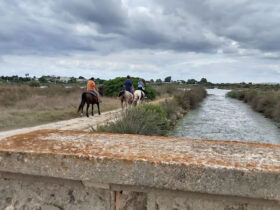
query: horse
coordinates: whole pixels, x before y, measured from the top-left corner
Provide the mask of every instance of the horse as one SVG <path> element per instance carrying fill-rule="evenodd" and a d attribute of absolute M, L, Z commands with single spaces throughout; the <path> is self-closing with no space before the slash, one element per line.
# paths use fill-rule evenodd
<path fill-rule="evenodd" d="M 77 113 L 81 112 L 81 115 L 83 115 L 83 109 L 86 102 L 87 106 L 86 111 L 86 116 L 89 117 L 88 110 L 91 103 L 92 106 L 92 116 L 94 116 L 94 104 L 96 104 L 98 109 L 98 113 L 99 115 L 101 114 L 100 109 L 100 103 L 97 96 L 93 94 L 88 91 L 82 93 L 82 96 L 80 105 L 79 105 Z M 99 87 L 98 90 L 99 93 L 102 97 L 103 95 L 103 87 Z"/>
<path fill-rule="evenodd" d="M 134 106 L 136 106 L 140 104 L 143 100 L 145 96 L 145 95 L 144 91 L 140 90 L 136 90 L 134 93 L 134 98 L 133 102 Z"/>
<path fill-rule="evenodd" d="M 129 105 L 132 105 L 133 101 L 133 94 L 128 91 L 124 90 L 123 90 L 121 91 L 120 91 L 118 96 L 121 101 L 121 106 L 123 111 L 125 109 L 123 108 L 128 108 Z"/>

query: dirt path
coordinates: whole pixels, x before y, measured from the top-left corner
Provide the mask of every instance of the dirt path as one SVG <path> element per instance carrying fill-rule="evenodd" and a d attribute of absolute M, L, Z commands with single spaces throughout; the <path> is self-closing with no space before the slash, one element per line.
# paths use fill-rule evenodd
<path fill-rule="evenodd" d="M 96 128 L 97 125 L 117 119 L 121 114 L 121 109 L 117 109 L 112 111 L 104 112 L 100 115 L 90 116 L 89 118 L 85 117 L 81 117 L 68 120 L 60 121 L 52 123 L 45 124 L 33 127 L 24 128 L 0 132 L 0 139 L 10 136 L 18 134 L 25 133 L 37 130 L 49 129 L 68 130 L 75 130 L 90 131 L 92 127 Z"/>
<path fill-rule="evenodd" d="M 33 127 L 24 128 L 0 132 L 0 140 L 7 137 L 18 134 L 25 133 L 37 130 L 49 129 L 68 130 L 73 130 L 90 131 L 92 127 L 93 128 L 96 128 L 97 125 L 99 125 L 103 124 L 107 122 L 113 121 L 120 117 L 122 112 L 121 109 L 117 109 L 112 111 L 104 112 L 100 115 L 95 114 L 95 115 L 96 116 L 87 118 L 88 117 L 82 117 L 76 118 L 69 120 L 60 121 L 52 123 L 45 124 Z M 163 98 L 151 102 L 151 103 L 156 104 L 164 101 L 169 99 L 171 98 Z"/>

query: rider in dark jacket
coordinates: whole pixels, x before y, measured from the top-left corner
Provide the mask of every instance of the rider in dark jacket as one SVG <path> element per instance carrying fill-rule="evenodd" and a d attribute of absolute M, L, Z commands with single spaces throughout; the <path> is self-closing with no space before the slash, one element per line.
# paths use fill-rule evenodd
<path fill-rule="evenodd" d="M 132 81 L 131 82 L 130 77 L 128 74 L 127 79 L 124 84 L 125 90 L 130 92 L 130 93 L 134 94 L 134 89 Z"/>

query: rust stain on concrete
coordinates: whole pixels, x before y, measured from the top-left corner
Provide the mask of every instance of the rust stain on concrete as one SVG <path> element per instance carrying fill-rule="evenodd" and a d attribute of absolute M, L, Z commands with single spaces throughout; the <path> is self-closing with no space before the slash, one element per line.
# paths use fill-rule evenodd
<path fill-rule="evenodd" d="M 148 136 L 144 136 L 125 134 L 92 133 L 80 131 L 39 130 L 29 133 L 12 136 L 0 141 L 0 151 L 5 152 L 7 155 L 12 152 L 32 154 L 44 154 L 63 155 L 64 159 L 70 156 L 80 159 L 95 160 L 102 160 L 105 165 L 107 160 L 115 159 L 119 159 L 124 161 L 128 164 L 138 161 L 146 161 L 155 164 L 165 165 L 174 164 L 179 164 L 183 166 L 190 165 L 197 167 L 208 167 L 230 169 L 253 170 L 268 172 L 280 172 L 280 145 L 276 145 L 259 143 L 230 141 L 203 140 Z M 66 167 L 62 161 L 62 167 Z"/>

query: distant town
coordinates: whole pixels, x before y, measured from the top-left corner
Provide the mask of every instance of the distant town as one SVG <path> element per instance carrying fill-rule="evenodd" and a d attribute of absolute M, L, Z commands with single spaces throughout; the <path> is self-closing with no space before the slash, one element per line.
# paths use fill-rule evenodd
<path fill-rule="evenodd" d="M 69 85 L 85 85 L 88 79 L 82 76 L 76 77 L 70 77 L 50 75 L 38 77 L 34 76 L 30 76 L 30 75 L 26 73 L 24 77 L 16 75 L 12 76 L 0 76 L 0 84 L 26 84 L 30 86 L 37 87 L 54 84 Z M 215 83 L 209 82 L 206 78 L 202 78 L 199 80 L 194 79 L 180 80 L 172 80 L 172 76 L 168 76 L 163 79 L 156 79 L 146 80 L 145 83 L 157 85 L 166 84 L 197 85 L 201 85 L 209 87 L 227 88 L 228 87 L 232 88 L 233 87 L 239 87 L 243 88 L 256 87 L 271 86 L 276 89 L 280 89 L 280 83 L 254 83 L 250 82 L 246 83 L 245 82 L 235 83 Z M 101 85 L 107 80 L 99 78 L 95 78 L 96 84 Z"/>

